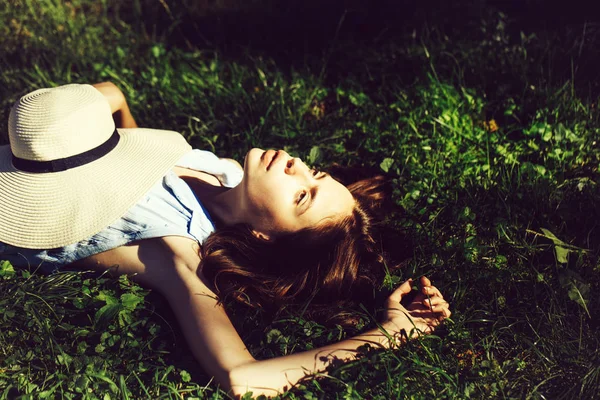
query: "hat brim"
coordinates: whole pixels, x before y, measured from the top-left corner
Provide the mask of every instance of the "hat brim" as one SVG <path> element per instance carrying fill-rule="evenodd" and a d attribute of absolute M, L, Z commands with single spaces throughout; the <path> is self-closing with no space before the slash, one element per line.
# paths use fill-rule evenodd
<path fill-rule="evenodd" d="M 120 140 L 116 147 L 102 158 L 76 168 L 54 173 L 34 173 L 19 171 L 13 167 L 10 146 L 0 146 L 0 241 L 14 246 L 33 249 L 48 249 L 60 247 L 80 241 L 102 230 L 123 215 L 157 182 L 162 178 L 191 147 L 179 133 L 171 131 L 137 128 L 133 129 L 118 129 Z"/>

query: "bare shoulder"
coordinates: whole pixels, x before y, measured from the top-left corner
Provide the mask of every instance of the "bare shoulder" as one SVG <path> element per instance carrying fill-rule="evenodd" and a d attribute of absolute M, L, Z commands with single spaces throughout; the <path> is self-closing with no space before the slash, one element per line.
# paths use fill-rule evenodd
<path fill-rule="evenodd" d="M 191 350 L 209 375 L 215 376 L 222 385 L 229 387 L 229 373 L 234 367 L 254 361 L 232 324 L 224 308 L 213 291 L 209 288 L 201 274 L 197 273 L 198 265 L 201 260 L 198 243 L 188 238 L 176 236 L 170 236 L 154 239 L 143 240 L 89 257 L 82 262 L 84 267 L 104 270 L 109 269 L 121 274 L 132 275 L 133 279 L 160 292 L 166 298 L 181 326 Z"/>
<path fill-rule="evenodd" d="M 169 236 L 142 240 L 91 256 L 79 261 L 75 266 L 79 268 L 88 268 L 98 271 L 110 270 L 111 273 L 118 275 L 127 274 L 137 281 L 147 286 L 160 290 L 164 289 L 163 285 L 175 279 L 192 274 L 195 275 L 201 259 L 200 254 L 200 245 L 192 239 L 180 236 Z"/>

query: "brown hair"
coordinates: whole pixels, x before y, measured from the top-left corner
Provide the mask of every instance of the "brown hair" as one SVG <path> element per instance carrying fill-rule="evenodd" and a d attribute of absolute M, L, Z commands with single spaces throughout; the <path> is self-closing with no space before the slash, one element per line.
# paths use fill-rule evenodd
<path fill-rule="evenodd" d="M 225 226 L 209 236 L 202 246 L 200 269 L 213 285 L 221 301 L 231 298 L 254 307 L 260 307 L 272 312 L 278 311 L 283 304 L 300 306 L 309 311 L 314 310 L 319 320 L 332 321 L 346 325 L 350 323 L 350 319 L 338 317 L 346 314 L 335 311 L 336 307 L 365 295 L 365 291 L 372 292 L 375 281 L 383 269 L 383 257 L 376 249 L 372 234 L 372 213 L 380 204 L 383 198 L 383 176 L 361 180 L 347 186 L 356 200 L 356 205 L 351 215 L 326 225 L 308 228 L 292 233 L 281 235 L 270 241 L 255 237 L 248 225 Z"/>

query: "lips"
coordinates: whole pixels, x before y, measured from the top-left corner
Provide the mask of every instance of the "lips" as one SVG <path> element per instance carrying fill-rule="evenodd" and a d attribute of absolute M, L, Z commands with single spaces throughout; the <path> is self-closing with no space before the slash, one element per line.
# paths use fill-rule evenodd
<path fill-rule="evenodd" d="M 278 151 L 272 150 L 268 150 L 261 156 L 261 160 L 266 167 L 267 171 L 269 169 L 277 157 L 279 153 Z"/>

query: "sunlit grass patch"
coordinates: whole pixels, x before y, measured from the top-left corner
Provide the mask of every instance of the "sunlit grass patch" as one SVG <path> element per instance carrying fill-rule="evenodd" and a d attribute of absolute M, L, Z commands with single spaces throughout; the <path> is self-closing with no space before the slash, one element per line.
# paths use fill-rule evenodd
<path fill-rule="evenodd" d="M 430 275 L 452 304 L 453 318 L 434 335 L 389 352 L 367 349 L 359 360 L 332 368 L 330 375 L 303 382 L 283 398 L 594 398 L 600 390 L 599 338 L 595 331 L 598 312 L 600 222 L 598 84 L 590 68 L 597 60 L 598 30 L 595 24 L 531 31 L 509 14 L 479 2 L 464 2 L 412 13 L 398 24 L 398 9 L 371 11 L 357 3 L 345 12 L 294 12 L 295 3 L 279 10 L 270 2 L 252 15 L 260 22 L 273 22 L 271 35 L 290 39 L 282 45 L 263 34 L 270 26 L 253 27 L 252 19 L 218 33 L 228 21 L 244 22 L 239 15 L 222 14 L 214 23 L 196 16 L 185 2 L 22 1 L 0 3 L 0 100 L 6 122 L 10 105 L 22 94 L 36 88 L 74 82 L 113 81 L 123 90 L 140 125 L 181 131 L 193 145 L 241 160 L 249 146 L 282 147 L 314 164 L 352 165 L 386 174 L 392 184 L 392 208 L 386 218 L 386 250 L 393 255 L 407 242 L 413 243 L 399 270 L 390 269 L 383 290 L 409 276 Z M 93 277 L 76 271 L 49 276 L 15 269 L 5 263 L 0 266 L 0 398 L 227 398 L 193 360 L 164 299 L 123 278 Z M 252 353 L 259 359 L 288 354 L 342 339 L 373 323 L 377 309 L 359 309 L 355 331 L 322 324 L 296 312 L 279 314 L 272 320 L 258 311 L 238 310 L 232 314 Z M 470 17 L 460 27 L 450 21 L 457 15 Z M 6 124 L 0 126 L 2 143 L 6 143 Z M 306 18 L 321 22 L 310 31 Z M 255 37 L 237 34 L 257 30 Z"/>

